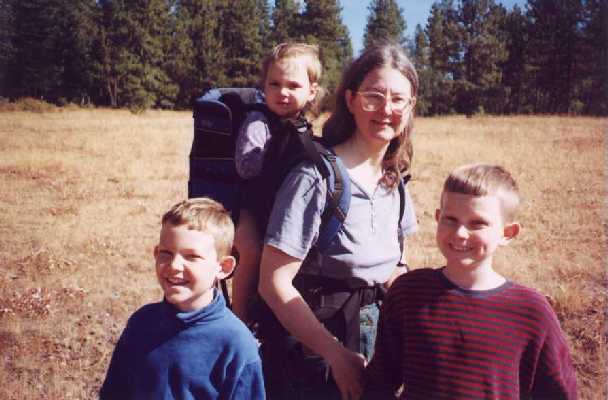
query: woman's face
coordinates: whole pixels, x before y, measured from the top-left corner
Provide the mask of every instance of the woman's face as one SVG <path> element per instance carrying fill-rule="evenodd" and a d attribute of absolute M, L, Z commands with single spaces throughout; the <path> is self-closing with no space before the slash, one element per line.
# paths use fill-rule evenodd
<path fill-rule="evenodd" d="M 386 145 L 403 131 L 409 118 L 410 118 L 414 103 L 410 81 L 399 71 L 391 67 L 383 66 L 370 71 L 361 84 L 357 91 L 346 90 L 346 101 L 349 111 L 353 114 L 356 126 L 355 135 L 360 139 L 380 145 Z"/>

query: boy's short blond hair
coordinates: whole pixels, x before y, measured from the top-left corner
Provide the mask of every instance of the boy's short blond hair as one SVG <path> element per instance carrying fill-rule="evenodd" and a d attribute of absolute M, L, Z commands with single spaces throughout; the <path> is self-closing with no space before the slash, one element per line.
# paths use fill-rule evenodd
<path fill-rule="evenodd" d="M 450 173 L 443 186 L 443 192 L 458 193 L 476 196 L 485 196 L 489 195 L 498 197 L 501 203 L 504 222 L 509 223 L 514 221 L 520 201 L 520 197 L 517 183 L 510 173 L 504 168 L 498 165 L 478 164 L 472 164 L 459 167 Z"/>
<path fill-rule="evenodd" d="M 297 58 L 302 58 L 306 65 L 307 72 L 310 83 L 317 83 L 320 81 L 322 73 L 322 67 L 319 56 L 319 46 L 302 43 L 281 43 L 273 48 L 269 54 L 265 58 L 262 65 L 261 78 L 261 86 L 263 87 L 266 80 L 269 68 L 273 63 L 288 59 Z"/>
<path fill-rule="evenodd" d="M 212 199 L 203 197 L 188 199 L 176 204 L 162 216 L 162 225 L 171 224 L 175 226 L 185 226 L 189 229 L 203 232 L 212 236 L 214 240 L 216 251 L 219 257 L 231 255 L 233 243 L 235 228 L 229 212 L 219 203 Z"/>

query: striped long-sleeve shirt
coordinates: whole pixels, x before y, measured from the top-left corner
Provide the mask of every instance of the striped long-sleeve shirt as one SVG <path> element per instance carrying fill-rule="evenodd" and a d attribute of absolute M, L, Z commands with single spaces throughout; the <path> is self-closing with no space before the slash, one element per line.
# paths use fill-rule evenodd
<path fill-rule="evenodd" d="M 374 357 L 367 370 L 368 393 L 375 393 L 369 398 L 377 398 L 379 391 L 390 395 L 403 384 L 401 399 L 577 399 L 576 378 L 565 339 L 555 314 L 544 297 L 532 289 L 510 282 L 489 291 L 469 291 L 458 288 L 445 278 L 441 269 L 419 269 L 403 275 L 391 286 L 383 307 Z"/>

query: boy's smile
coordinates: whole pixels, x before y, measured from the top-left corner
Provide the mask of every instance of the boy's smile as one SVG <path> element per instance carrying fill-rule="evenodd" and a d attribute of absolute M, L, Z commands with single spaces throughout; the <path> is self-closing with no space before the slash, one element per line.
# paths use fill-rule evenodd
<path fill-rule="evenodd" d="M 165 299 L 181 311 L 192 311 L 207 306 L 213 299 L 213 290 L 216 279 L 220 279 L 225 276 L 222 266 L 219 262 L 215 247 L 215 242 L 212 236 L 204 232 L 190 229 L 183 225 L 178 226 L 167 224 L 162 227 L 158 246 L 154 249 L 157 277 L 164 294 Z M 227 258 L 232 263 L 234 259 L 230 257 L 224 257 L 223 264 Z"/>
<path fill-rule="evenodd" d="M 436 218 L 438 223 L 436 237 L 438 246 L 447 261 L 447 268 L 452 270 L 459 269 L 471 270 L 486 267 L 492 268 L 492 258 L 494 253 L 499 246 L 506 245 L 513 236 L 513 223 L 505 226 L 500 198 L 496 196 L 477 196 L 448 192 L 444 192 L 441 201 L 441 209 L 436 210 Z"/>

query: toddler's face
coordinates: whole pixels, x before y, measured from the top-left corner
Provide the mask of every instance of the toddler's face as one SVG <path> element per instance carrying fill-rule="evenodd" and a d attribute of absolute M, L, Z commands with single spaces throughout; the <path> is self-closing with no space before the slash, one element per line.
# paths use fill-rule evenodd
<path fill-rule="evenodd" d="M 182 311 L 191 311 L 199 309 L 209 304 L 213 298 L 213 289 L 215 281 L 223 276 L 222 267 L 218 260 L 213 236 L 203 232 L 189 229 L 183 225 L 177 226 L 170 224 L 165 224 L 161 230 L 159 243 L 154 250 L 157 278 L 162 289 L 166 300 Z"/>
<path fill-rule="evenodd" d="M 311 84 L 309 79 L 305 60 L 295 58 L 291 58 L 273 63 L 269 67 L 264 85 L 264 90 L 267 105 L 271 111 L 284 118 L 295 118 L 308 103 L 314 99 L 317 91 L 317 83 Z"/>
<path fill-rule="evenodd" d="M 470 270 L 485 266 L 491 266 L 492 257 L 497 248 L 508 243 L 510 236 L 505 227 L 500 199 L 496 196 L 476 196 L 458 193 L 444 192 L 442 195 L 441 208 L 436 211 L 437 226 L 436 239 L 438 247 L 446 259 L 448 268 L 466 269 Z"/>

